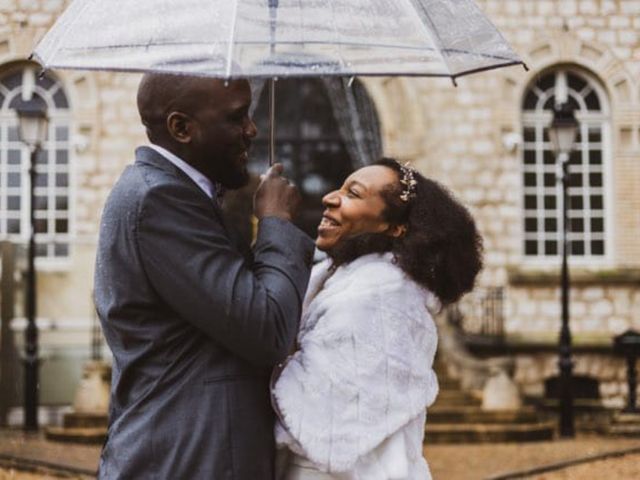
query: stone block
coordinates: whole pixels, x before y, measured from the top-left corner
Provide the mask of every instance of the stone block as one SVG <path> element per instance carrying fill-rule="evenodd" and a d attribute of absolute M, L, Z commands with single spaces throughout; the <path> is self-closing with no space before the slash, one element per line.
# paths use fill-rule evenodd
<path fill-rule="evenodd" d="M 622 31 L 618 31 L 618 39 L 621 44 L 626 45 L 636 45 L 638 41 L 638 33 L 634 30 L 624 30 Z"/>
<path fill-rule="evenodd" d="M 590 313 L 595 316 L 604 317 L 608 316 L 613 314 L 613 306 L 612 302 L 606 299 L 602 299 L 592 304 L 589 309 Z"/>
<path fill-rule="evenodd" d="M 582 294 L 581 295 L 584 300 L 597 300 L 603 298 L 604 294 L 604 293 L 603 289 L 599 288 L 591 287 L 590 288 L 586 288 L 582 290 Z"/>
<path fill-rule="evenodd" d="M 51 14 L 47 13 L 38 12 L 33 14 L 29 16 L 29 24 L 35 27 L 47 27 L 53 23 L 53 18 Z"/>
<path fill-rule="evenodd" d="M 16 4 L 15 0 L 0 0 L 0 11 L 5 12 L 12 12 L 16 10 Z"/>

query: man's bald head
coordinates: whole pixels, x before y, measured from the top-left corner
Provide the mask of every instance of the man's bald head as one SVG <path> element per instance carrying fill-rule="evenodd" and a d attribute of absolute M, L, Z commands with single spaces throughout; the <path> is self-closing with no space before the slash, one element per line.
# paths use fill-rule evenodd
<path fill-rule="evenodd" d="M 146 128 L 149 139 L 153 142 L 167 140 L 171 138 L 166 127 L 167 118 L 172 112 L 177 111 L 189 115 L 193 115 L 202 99 L 202 96 L 213 95 L 218 90 L 224 88 L 222 80 L 211 78 L 159 73 L 147 73 L 143 77 L 139 86 L 137 96 L 137 104 L 142 123 Z"/>
<path fill-rule="evenodd" d="M 251 89 L 247 80 L 234 80 L 226 83 L 222 80 L 209 77 L 198 77 L 151 73 L 143 77 L 138 90 L 137 102 L 140 115 L 150 141 L 169 150 L 204 174 L 214 182 L 220 182 L 228 188 L 237 188 L 245 184 L 248 178 L 247 155 L 252 139 L 256 136 L 256 128 L 249 115 L 251 100 Z"/>

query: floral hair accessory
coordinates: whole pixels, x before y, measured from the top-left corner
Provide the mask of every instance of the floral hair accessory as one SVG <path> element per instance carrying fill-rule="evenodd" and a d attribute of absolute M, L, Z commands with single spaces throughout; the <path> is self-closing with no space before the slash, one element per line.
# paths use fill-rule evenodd
<path fill-rule="evenodd" d="M 399 196 L 401 200 L 406 203 L 408 202 L 416 196 L 416 188 L 417 182 L 415 179 L 415 171 L 408 162 L 403 165 L 399 163 L 399 165 L 402 176 L 400 180 L 402 187 L 402 191 Z"/>

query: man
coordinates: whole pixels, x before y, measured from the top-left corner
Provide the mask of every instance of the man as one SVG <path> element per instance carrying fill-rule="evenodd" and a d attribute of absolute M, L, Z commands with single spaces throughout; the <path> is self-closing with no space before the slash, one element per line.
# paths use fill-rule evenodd
<path fill-rule="evenodd" d="M 100 479 L 251 480 L 272 479 L 274 450 L 268 380 L 272 366 L 284 358 L 293 346 L 310 269 L 313 242 L 289 222 L 300 200 L 296 189 L 281 177 L 282 168 L 278 164 L 268 171 L 256 192 L 254 210 L 260 224 L 251 262 L 243 258 L 230 242 L 217 199 L 223 188 L 236 189 L 248 182 L 247 153 L 257 129 L 248 114 L 252 94 L 247 81 L 222 82 L 214 79 L 152 74 L 144 76 L 138 91 L 138 108 L 152 146 L 137 149 L 135 164 L 126 168 L 107 201 L 102 218 L 95 276 L 96 304 L 108 344 L 114 354 L 109 433 L 100 460 Z"/>

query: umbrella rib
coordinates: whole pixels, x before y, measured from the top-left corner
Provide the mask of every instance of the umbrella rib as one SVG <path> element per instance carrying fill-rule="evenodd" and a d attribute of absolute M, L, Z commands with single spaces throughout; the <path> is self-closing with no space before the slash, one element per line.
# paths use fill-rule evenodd
<path fill-rule="evenodd" d="M 436 47 L 435 49 L 439 54 L 443 63 L 451 76 L 451 69 L 446 59 L 444 54 L 446 50 L 442 44 L 441 40 L 438 35 L 438 31 L 426 8 L 419 1 L 413 0 L 409 0 L 411 4 L 413 4 L 414 8 L 418 13 L 421 11 L 429 24 L 430 24 L 431 29 L 427 27 L 425 30 L 427 34 L 431 39 Z"/>
<path fill-rule="evenodd" d="M 239 0 L 234 0 L 234 5 L 232 17 L 232 23 L 231 25 L 229 42 L 227 51 L 228 53 L 226 69 L 226 75 L 227 80 L 231 76 L 233 48 L 237 21 L 237 15 Z"/>

